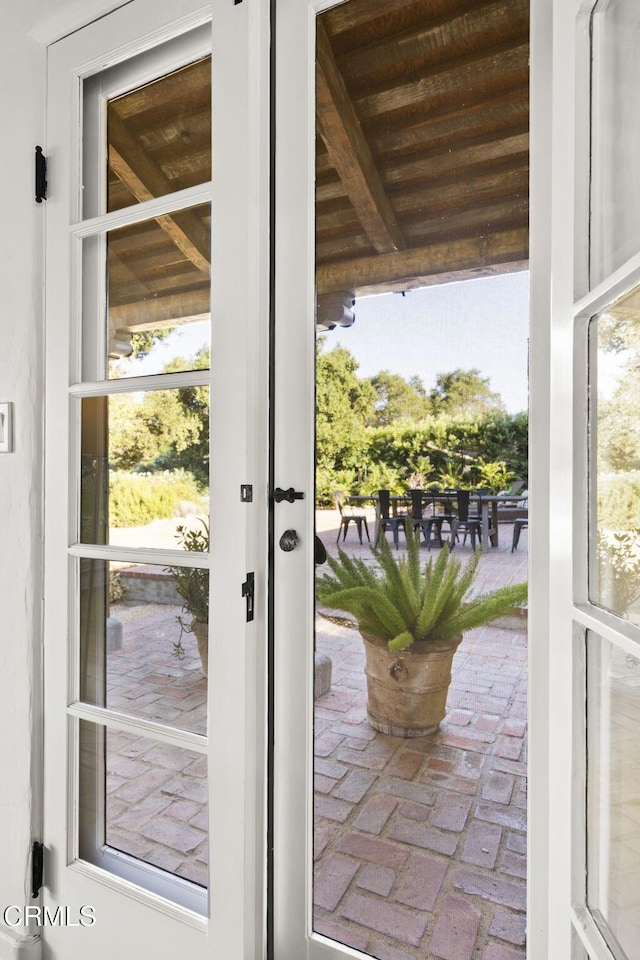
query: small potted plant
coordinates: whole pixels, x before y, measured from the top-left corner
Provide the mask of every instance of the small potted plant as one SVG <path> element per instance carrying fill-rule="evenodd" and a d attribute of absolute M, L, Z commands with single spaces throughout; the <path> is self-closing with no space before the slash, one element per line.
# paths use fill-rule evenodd
<path fill-rule="evenodd" d="M 187 621 L 180 615 L 176 618 L 181 627 L 178 641 L 174 646 L 174 654 L 181 659 L 184 655 L 182 640 L 183 633 L 193 633 L 196 639 L 204 675 L 208 676 L 209 586 L 209 570 L 197 567 L 174 566 L 167 569 L 174 581 L 177 591 L 183 602 L 182 610 L 184 614 L 188 614 L 191 619 Z M 209 552 L 209 526 L 205 520 L 200 519 L 204 529 L 192 529 L 181 525 L 177 527 L 177 537 L 180 544 L 185 550 L 195 552 Z"/>
<path fill-rule="evenodd" d="M 407 737 L 423 736 L 435 732 L 444 716 L 453 658 L 464 632 L 495 620 L 527 601 L 527 583 L 510 585 L 468 600 L 468 592 L 475 578 L 480 552 L 475 552 L 464 568 L 444 545 L 436 561 L 430 559 L 422 572 L 419 555 L 419 536 L 407 529 L 408 556 L 396 559 L 383 536 L 379 548 L 371 548 L 379 569 L 368 566 L 363 560 L 350 558 L 340 549 L 338 559 L 327 557 L 332 572 L 317 579 L 317 597 L 323 604 L 352 613 L 355 617 L 365 645 L 369 722 L 376 729 L 388 734 Z"/>

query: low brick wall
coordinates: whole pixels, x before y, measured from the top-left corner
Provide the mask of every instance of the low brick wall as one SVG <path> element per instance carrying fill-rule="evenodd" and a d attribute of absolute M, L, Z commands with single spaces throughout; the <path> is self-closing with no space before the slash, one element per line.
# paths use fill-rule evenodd
<path fill-rule="evenodd" d="M 177 591 L 174 580 L 169 573 L 153 565 L 138 565 L 134 567 L 121 569 L 118 573 L 124 587 L 124 600 L 159 604 L 182 605 L 182 600 Z"/>

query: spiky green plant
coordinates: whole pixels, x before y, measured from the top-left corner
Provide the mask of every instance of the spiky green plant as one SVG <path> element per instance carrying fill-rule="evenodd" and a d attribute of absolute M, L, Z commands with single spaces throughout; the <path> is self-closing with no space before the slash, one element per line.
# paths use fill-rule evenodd
<path fill-rule="evenodd" d="M 527 602 L 527 584 L 508 585 L 465 601 L 477 573 L 479 551 L 464 565 L 455 557 L 450 555 L 448 545 L 444 546 L 435 562 L 431 557 L 422 573 L 419 554 L 419 533 L 411 532 L 407 525 L 408 556 L 394 557 L 383 535 L 379 548 L 371 548 L 379 569 L 368 566 L 362 559 L 349 557 L 340 549 L 338 560 L 329 556 L 328 561 L 333 575 L 325 574 L 317 579 L 316 596 L 323 604 L 352 613 L 356 617 L 361 633 L 396 652 L 406 649 L 417 641 L 442 641 L 492 621 Z"/>

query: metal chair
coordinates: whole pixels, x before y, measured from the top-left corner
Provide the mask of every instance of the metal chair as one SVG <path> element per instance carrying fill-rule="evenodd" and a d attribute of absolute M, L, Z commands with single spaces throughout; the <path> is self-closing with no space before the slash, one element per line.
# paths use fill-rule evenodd
<path fill-rule="evenodd" d="M 387 529 L 391 529 L 393 536 L 394 544 L 398 550 L 399 544 L 398 532 L 400 528 L 404 530 L 404 524 L 407 519 L 407 516 L 391 516 L 390 490 L 379 490 L 376 508 L 377 518 L 377 525 L 375 543 L 376 547 L 381 535 Z"/>
<path fill-rule="evenodd" d="M 463 547 L 466 543 L 466 538 L 468 534 L 471 538 L 472 549 L 476 550 L 476 534 L 481 545 L 481 522 L 479 518 L 469 516 L 470 490 L 456 490 L 457 514 L 453 519 L 451 529 L 450 548 L 453 549 L 457 540 L 458 534 L 461 530 L 464 534 Z"/>
<path fill-rule="evenodd" d="M 361 545 L 363 543 L 362 534 L 362 526 L 364 526 L 368 541 L 370 542 L 370 537 L 368 527 L 367 518 L 365 514 L 355 513 L 352 507 L 345 503 L 345 494 L 339 491 L 334 491 L 334 496 L 335 502 L 340 513 L 340 524 L 336 541 L 338 544 L 341 532 L 343 532 L 343 543 L 346 538 L 349 525 L 352 521 L 356 526 Z"/>
<path fill-rule="evenodd" d="M 518 518 L 514 520 L 514 524 L 511 553 L 513 553 L 517 547 L 522 529 L 528 529 L 528 518 Z"/>
<path fill-rule="evenodd" d="M 443 517 L 434 514 L 430 516 L 423 516 L 423 504 L 425 496 L 430 496 L 422 490 L 414 490 L 410 490 L 411 504 L 411 523 L 414 530 L 421 528 L 429 551 L 432 543 L 437 543 L 439 547 L 443 546 L 441 531 L 443 519 Z M 435 537 L 432 535 L 435 529 Z"/>

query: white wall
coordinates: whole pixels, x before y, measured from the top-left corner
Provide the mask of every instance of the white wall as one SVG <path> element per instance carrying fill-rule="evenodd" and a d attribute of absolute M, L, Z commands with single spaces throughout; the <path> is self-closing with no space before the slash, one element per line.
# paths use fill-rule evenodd
<path fill-rule="evenodd" d="M 12 956 L 1 915 L 6 905 L 30 903 L 30 847 L 33 839 L 40 839 L 41 761 L 39 747 L 41 685 L 40 672 L 42 570 L 43 372 L 43 251 L 46 205 L 34 202 L 34 145 L 45 147 L 45 92 L 46 44 L 121 3 L 107 0 L 23 0 L 19 3 L 3 2 L 0 36 L 0 212 L 0 400 L 14 403 L 14 452 L 0 455 L 0 865 L 0 956 Z"/>

